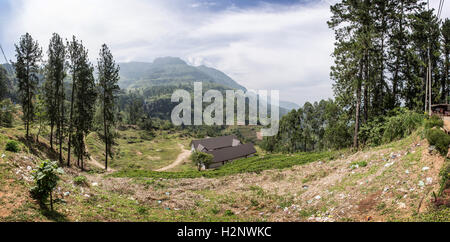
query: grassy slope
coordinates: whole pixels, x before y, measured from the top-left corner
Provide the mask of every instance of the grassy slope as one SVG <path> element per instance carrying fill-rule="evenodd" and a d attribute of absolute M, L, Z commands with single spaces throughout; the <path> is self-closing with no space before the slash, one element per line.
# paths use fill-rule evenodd
<path fill-rule="evenodd" d="M 188 139 L 178 137 L 178 134 L 171 134 L 166 131 L 161 131 L 155 134 L 155 137 L 149 135 L 146 131 L 129 129 L 122 131 L 118 131 L 118 137 L 116 140 L 117 145 L 113 146 L 114 159 L 111 160 L 111 167 L 118 169 L 128 169 L 132 168 L 137 169 L 152 170 L 166 166 L 173 162 L 181 151 L 179 144 L 187 146 L 189 142 Z M 97 161 L 103 163 L 104 161 L 104 145 L 96 133 L 94 132 L 87 136 L 86 141 L 89 152 Z"/>
<path fill-rule="evenodd" d="M 81 172 L 76 168 L 64 168 L 66 172 L 63 176 L 55 195 L 60 201 L 55 205 L 56 211 L 51 212 L 39 206 L 29 195 L 28 191 L 32 184 L 29 167 L 33 167 L 42 159 L 52 155 L 48 150 L 48 140 L 41 138 L 41 143 L 21 143 L 22 151 L 17 154 L 3 150 L 7 139 L 23 140 L 23 127 L 17 126 L 13 128 L 1 128 L 0 133 L 0 154 L 6 154 L 0 161 L 0 221 L 303 221 L 333 219 L 330 221 L 366 220 L 369 216 L 378 221 L 404 220 L 423 221 L 450 221 L 450 212 L 448 208 L 436 210 L 429 207 L 430 191 L 438 187 L 436 169 L 443 164 L 438 155 L 428 155 L 426 141 L 421 140 L 417 133 L 405 139 L 350 155 L 327 152 L 314 154 L 278 155 L 259 156 L 236 161 L 215 171 L 198 172 L 192 171 L 171 173 L 167 172 L 158 173 L 143 170 L 139 171 L 128 168 L 132 161 L 125 158 L 115 166 L 119 168 L 126 167 L 113 176 L 131 176 L 135 178 L 117 178 L 94 172 Z M 79 175 L 87 176 L 90 185 L 82 187 L 73 183 L 73 178 Z M 424 181 L 428 177 L 432 177 L 434 182 L 422 188 L 416 186 L 420 180 Z M 386 167 L 392 153 L 399 154 L 392 166 Z M 132 147 L 122 142 L 121 151 L 133 153 Z M 124 133 L 122 137 L 141 139 L 138 133 Z M 152 145 L 155 152 L 159 144 L 162 149 L 170 145 L 162 141 Z M 423 200 L 422 210 L 417 214 L 418 202 Z M 142 159 L 137 161 L 143 168 L 147 168 Z M 430 167 L 430 171 L 421 171 L 424 166 Z M 359 168 L 350 168 L 354 164 L 361 164 Z M 398 204 L 405 204 L 406 208 L 400 209 Z M 100 156 L 100 150 L 91 152 Z M 194 178 L 170 179 L 180 177 L 196 177 Z M 409 176 L 404 172 L 409 169 Z M 92 186 L 95 181 L 99 186 Z"/>

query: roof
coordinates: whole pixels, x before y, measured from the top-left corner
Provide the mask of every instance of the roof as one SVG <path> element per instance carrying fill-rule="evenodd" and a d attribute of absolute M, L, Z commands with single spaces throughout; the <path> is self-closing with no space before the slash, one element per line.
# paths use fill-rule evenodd
<path fill-rule="evenodd" d="M 237 146 L 224 148 L 217 150 L 207 151 L 205 152 L 214 155 L 213 162 L 218 162 L 232 160 L 238 158 L 239 158 L 252 154 L 256 153 L 256 151 L 252 143 L 248 143 L 246 144 L 242 144 Z"/>
<path fill-rule="evenodd" d="M 230 135 L 228 136 L 224 136 L 209 138 L 198 140 L 192 140 L 191 144 L 193 144 L 195 149 L 197 149 L 198 145 L 200 144 L 206 148 L 208 150 L 212 150 L 219 149 L 227 147 L 231 147 L 233 143 L 233 139 L 237 139 L 238 138 L 234 135 Z"/>

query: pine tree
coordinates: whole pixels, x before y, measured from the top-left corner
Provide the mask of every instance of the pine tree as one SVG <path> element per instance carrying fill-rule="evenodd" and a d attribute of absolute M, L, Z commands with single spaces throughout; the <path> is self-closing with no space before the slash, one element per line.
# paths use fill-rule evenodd
<path fill-rule="evenodd" d="M 74 152 L 78 159 L 77 165 L 84 171 L 84 159 L 87 155 L 85 143 L 85 138 L 91 129 L 92 127 L 92 123 L 95 110 L 96 94 L 97 96 L 95 82 L 93 73 L 94 69 L 87 59 L 87 52 L 81 55 L 79 69 L 77 73 L 77 83 L 75 92 L 74 117 L 73 117 L 75 132 L 73 139 L 74 148 Z"/>
<path fill-rule="evenodd" d="M 50 123 L 50 145 L 53 150 L 53 143 L 54 126 L 56 125 L 58 135 L 62 132 L 63 118 L 62 110 L 61 106 L 64 105 L 64 85 L 63 81 L 66 75 L 65 70 L 65 66 L 66 50 L 62 38 L 55 32 L 50 40 L 48 51 L 48 60 L 46 64 L 46 79 L 44 85 L 45 106 Z M 60 151 L 62 148 L 62 140 L 60 140 Z M 62 164 L 62 157 L 60 157 L 60 161 Z"/>
<path fill-rule="evenodd" d="M 27 33 L 20 38 L 19 45 L 15 45 L 16 53 L 16 61 L 14 65 L 16 72 L 16 76 L 18 79 L 19 94 L 23 112 L 23 118 L 26 130 L 26 138 L 29 139 L 29 133 L 30 125 L 34 117 L 34 111 L 33 98 L 35 94 L 39 79 L 38 75 L 39 69 L 39 63 L 42 57 L 42 50 L 39 46 L 38 42 L 33 40 L 30 34 Z"/>
<path fill-rule="evenodd" d="M 450 66 L 450 19 L 446 18 L 441 27 L 442 52 L 443 56 L 443 64 L 441 82 L 441 102 L 446 103 L 448 104 L 450 100 L 449 99 L 450 92 L 449 88 L 450 80 L 450 74 L 449 70 Z"/>
<path fill-rule="evenodd" d="M 116 103 L 117 93 L 119 91 L 119 87 L 117 83 L 119 79 L 119 66 L 116 65 L 112 55 L 109 49 L 106 44 L 103 44 L 100 52 L 100 56 L 97 67 L 98 71 L 98 78 L 100 90 L 100 98 L 102 106 L 103 120 L 103 125 L 105 148 L 105 170 L 107 170 L 108 162 L 108 156 L 112 157 L 111 156 L 111 147 L 113 143 L 113 139 L 112 130 L 115 124 Z"/>

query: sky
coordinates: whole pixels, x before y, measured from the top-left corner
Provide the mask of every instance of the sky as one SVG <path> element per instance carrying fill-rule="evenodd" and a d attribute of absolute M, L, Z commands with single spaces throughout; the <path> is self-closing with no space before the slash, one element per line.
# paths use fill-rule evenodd
<path fill-rule="evenodd" d="M 24 33 L 29 32 L 46 50 L 52 33 L 57 32 L 64 38 L 69 38 L 73 35 L 82 40 L 88 49 L 91 60 L 95 64 L 101 44 L 105 43 L 110 47 L 117 62 L 139 61 L 150 62 L 158 57 L 167 56 L 179 57 L 192 65 L 205 65 L 221 70 L 246 88 L 258 90 L 279 90 L 281 100 L 294 102 L 302 106 L 307 100 L 311 102 L 333 97 L 332 84 L 329 74 L 333 61 L 331 54 L 333 50 L 334 36 L 333 31 L 328 28 L 326 21 L 331 17 L 329 7 L 338 0 L 165 0 L 70 0 L 0 0 L 0 42 L 8 59 L 14 60 L 14 45 Z M 450 3 L 445 3 L 441 17 L 450 17 Z M 430 6 L 437 9 L 440 0 L 431 0 Z M 5 62 L 1 57 L 0 63 Z"/>

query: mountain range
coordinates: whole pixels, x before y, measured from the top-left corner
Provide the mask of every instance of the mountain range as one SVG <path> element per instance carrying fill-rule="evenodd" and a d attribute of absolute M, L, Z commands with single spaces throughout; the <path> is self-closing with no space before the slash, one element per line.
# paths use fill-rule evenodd
<path fill-rule="evenodd" d="M 243 86 L 224 73 L 214 68 L 208 67 L 203 65 L 199 66 L 193 66 L 188 64 L 178 57 L 161 57 L 155 59 L 152 63 L 146 62 L 126 62 L 118 63 L 120 67 L 120 75 L 119 86 L 123 89 L 143 89 L 154 86 L 191 85 L 195 82 L 199 81 L 221 86 L 225 89 L 234 89 L 246 91 L 248 90 Z M 288 111 L 293 109 L 297 109 L 301 106 L 295 103 L 280 100 L 280 107 Z"/>

